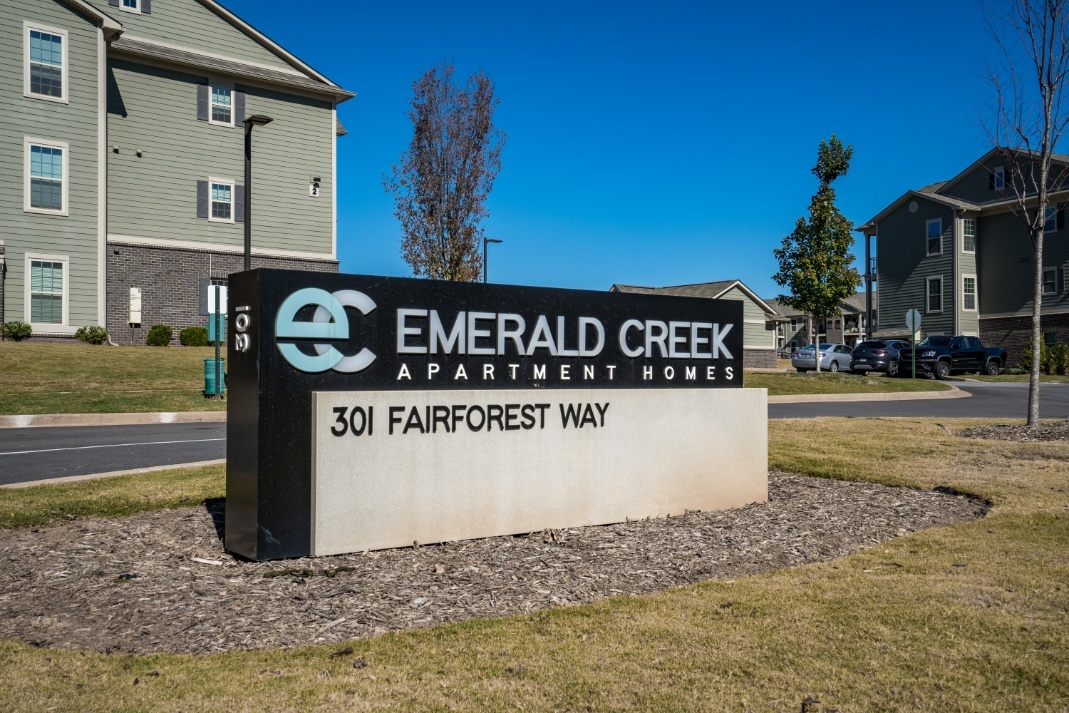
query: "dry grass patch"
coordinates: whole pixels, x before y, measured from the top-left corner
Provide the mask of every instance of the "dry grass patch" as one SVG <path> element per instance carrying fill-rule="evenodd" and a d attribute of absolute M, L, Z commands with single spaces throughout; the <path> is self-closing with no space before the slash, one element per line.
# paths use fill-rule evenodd
<path fill-rule="evenodd" d="M 947 391 L 952 388 L 945 383 L 929 379 L 891 378 L 878 374 L 870 375 L 851 374 L 842 372 L 832 373 L 826 372 L 788 373 L 746 372 L 743 379 L 747 388 L 767 388 L 769 396 L 811 394 L 893 393 L 936 391 Z"/>
<path fill-rule="evenodd" d="M 4 376 L 0 391 L 0 415 L 68 413 L 97 413 L 220 410 L 225 409 L 225 402 L 206 399 L 201 392 L 204 386 L 204 359 L 214 356 L 214 348 L 170 347 L 124 347 L 94 346 L 81 343 L 44 343 L 0 341 L 0 371 Z"/>
<path fill-rule="evenodd" d="M 353 641 L 351 654 L 340 646 L 206 656 L 120 656 L 40 649 L 13 641 L 0 644 L 0 686 L 10 709 L 322 710 L 799 710 L 807 697 L 809 711 L 1062 711 L 1069 705 L 1069 501 L 1066 491 L 1069 445 L 1062 443 L 1013 444 L 959 439 L 951 433 L 980 422 L 938 424 L 921 420 L 818 420 L 770 422 L 770 460 L 775 467 L 835 478 L 868 479 L 923 488 L 942 486 L 973 492 L 993 501 L 992 515 L 978 522 L 920 532 L 835 561 L 726 582 L 708 582 L 639 597 L 624 597 L 527 616 L 485 620 Z"/>

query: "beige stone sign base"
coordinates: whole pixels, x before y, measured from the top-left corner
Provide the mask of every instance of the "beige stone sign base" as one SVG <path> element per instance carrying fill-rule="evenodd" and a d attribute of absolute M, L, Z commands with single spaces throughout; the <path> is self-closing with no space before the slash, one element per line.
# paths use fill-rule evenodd
<path fill-rule="evenodd" d="M 312 554 L 325 555 L 580 526 L 678 514 L 688 510 L 726 509 L 767 500 L 767 392 L 763 389 L 568 390 L 316 392 L 313 396 Z"/>

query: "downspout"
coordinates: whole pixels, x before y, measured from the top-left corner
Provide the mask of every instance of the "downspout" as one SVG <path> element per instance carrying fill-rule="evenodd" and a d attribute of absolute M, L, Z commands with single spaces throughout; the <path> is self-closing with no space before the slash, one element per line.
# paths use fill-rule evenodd
<path fill-rule="evenodd" d="M 6 249 L 3 240 L 0 240 L 0 325 L 5 324 L 5 289 L 6 267 Z M 0 333 L 0 340 L 4 339 L 1 331 Z"/>
<path fill-rule="evenodd" d="M 951 292 L 953 308 L 952 329 L 952 336 L 960 335 L 959 315 L 960 303 L 958 289 L 960 279 L 959 270 L 959 244 L 961 231 L 960 220 L 960 215 L 964 213 L 963 208 L 951 209 L 952 217 L 952 290 Z"/>
<path fill-rule="evenodd" d="M 871 242 L 872 236 L 863 231 L 865 242 L 865 283 L 866 297 L 865 320 L 865 329 L 863 330 L 863 340 L 868 341 L 872 339 L 872 279 Z"/>

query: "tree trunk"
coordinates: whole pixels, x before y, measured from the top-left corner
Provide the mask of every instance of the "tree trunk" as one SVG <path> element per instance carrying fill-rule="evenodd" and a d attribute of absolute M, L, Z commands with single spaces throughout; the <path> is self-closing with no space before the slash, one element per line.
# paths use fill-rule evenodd
<path fill-rule="evenodd" d="M 1041 311 L 1043 287 L 1043 249 L 1044 225 L 1041 221 L 1037 226 L 1033 227 L 1033 239 L 1035 247 L 1034 274 L 1034 293 L 1032 317 L 1032 357 L 1030 367 L 1028 402 L 1027 415 L 1027 427 L 1034 427 L 1039 425 L 1040 354 L 1041 346 Z"/>

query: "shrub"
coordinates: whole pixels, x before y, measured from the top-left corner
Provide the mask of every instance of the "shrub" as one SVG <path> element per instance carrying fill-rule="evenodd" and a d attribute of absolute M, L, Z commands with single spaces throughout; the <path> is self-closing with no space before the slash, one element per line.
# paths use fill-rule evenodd
<path fill-rule="evenodd" d="M 108 338 L 108 334 L 105 328 L 95 325 L 90 325 L 78 329 L 75 335 L 78 340 L 91 344 L 99 345 L 104 343 Z"/>
<path fill-rule="evenodd" d="M 1059 344 L 1050 348 L 1050 356 L 1054 372 L 1060 375 L 1065 375 L 1069 370 L 1069 345 Z"/>
<path fill-rule="evenodd" d="M 179 337 L 179 341 L 182 346 L 201 347 L 208 345 L 208 330 L 206 327 L 192 326 L 181 330 Z"/>
<path fill-rule="evenodd" d="M 32 333 L 31 327 L 24 322 L 17 320 L 4 323 L 0 329 L 4 337 L 16 341 L 21 341 L 30 337 Z"/>
<path fill-rule="evenodd" d="M 173 330 L 171 326 L 162 324 L 157 324 L 151 326 L 148 332 L 146 340 L 146 344 L 150 346 L 168 346 L 173 335 Z"/>
<path fill-rule="evenodd" d="M 1040 370 L 1049 374 L 1048 368 L 1050 361 L 1049 349 L 1046 344 L 1041 342 L 1040 347 Z M 1022 364 L 1023 369 L 1030 372 L 1032 360 L 1032 347 L 1030 342 L 1026 347 L 1024 353 L 1024 358 Z"/>

